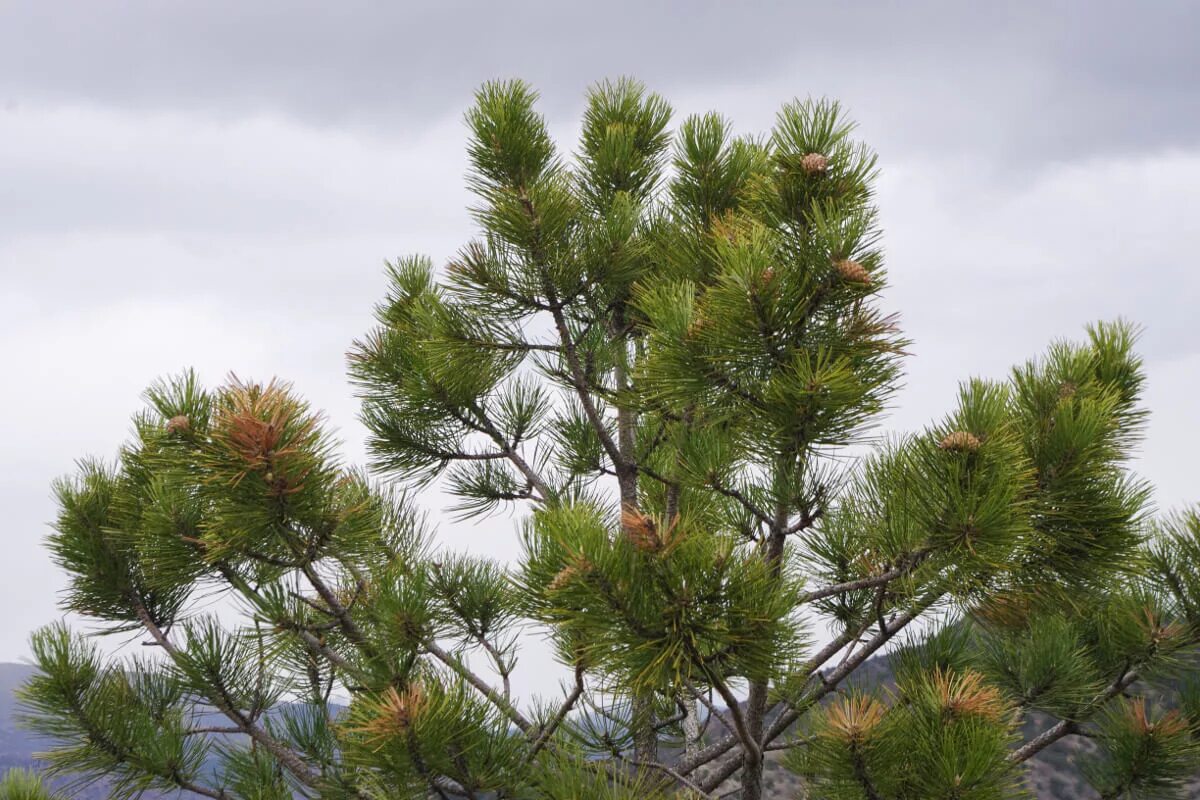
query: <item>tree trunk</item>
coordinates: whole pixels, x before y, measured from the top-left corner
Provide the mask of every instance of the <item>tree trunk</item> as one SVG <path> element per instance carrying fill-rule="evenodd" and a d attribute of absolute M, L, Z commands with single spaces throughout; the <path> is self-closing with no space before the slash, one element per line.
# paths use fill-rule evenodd
<path fill-rule="evenodd" d="M 751 681 L 747 702 L 746 721 L 749 735 L 761 744 L 763 736 L 763 724 L 767 704 L 769 680 Z M 775 509 L 767 544 L 765 558 L 775 576 L 779 576 L 786 541 L 787 507 L 780 503 Z M 742 800 L 761 800 L 763 793 L 763 779 L 764 755 L 761 750 L 757 753 L 746 752 L 743 758 L 741 781 L 742 785 Z M 790 471 L 790 459 L 785 456 L 778 460 L 776 481 L 782 482 L 782 476 Z"/>
<path fill-rule="evenodd" d="M 764 716 L 768 691 L 768 684 L 765 680 L 751 683 L 747 702 L 746 723 L 749 734 L 757 741 L 762 742 Z M 751 753 L 748 749 L 743 756 L 741 777 L 742 791 L 742 800 L 761 800 L 763 788 L 762 784 L 764 763 L 762 753 Z"/>
<path fill-rule="evenodd" d="M 701 729 L 696 699 L 687 698 L 682 700 L 684 706 L 685 716 L 683 723 L 685 756 L 693 757 L 700 748 Z"/>
<path fill-rule="evenodd" d="M 623 306 L 618 304 L 613 317 L 613 331 L 618 340 L 618 353 L 614 373 L 614 380 L 617 397 L 617 448 L 620 458 L 613 468 L 617 474 L 622 518 L 625 511 L 640 512 L 636 442 L 637 415 L 635 410 L 628 407 L 622 396 L 629 388 L 628 342 Z M 655 727 L 653 696 L 638 695 L 633 698 L 633 731 L 635 758 L 640 761 L 658 762 L 658 736 Z"/>

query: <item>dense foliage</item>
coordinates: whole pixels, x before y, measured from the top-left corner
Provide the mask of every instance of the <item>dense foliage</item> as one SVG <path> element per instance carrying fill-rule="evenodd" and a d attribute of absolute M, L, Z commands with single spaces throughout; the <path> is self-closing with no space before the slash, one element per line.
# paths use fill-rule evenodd
<path fill-rule="evenodd" d="M 114 463 L 88 462 L 56 487 L 60 511 L 49 549 L 72 580 L 63 607 L 154 643 L 151 656 L 114 662 L 60 625 L 34 635 L 37 675 L 23 691 L 29 725 L 60 742 L 48 755 L 53 772 L 115 777 L 118 795 L 177 788 L 215 798 L 713 798 L 737 785 L 746 800 L 760 799 L 765 753 L 781 749 L 814 798 L 986 800 L 1022 796 L 1022 763 L 1063 737 L 1089 735 L 1097 746 L 1086 773 L 1102 797 L 1177 798 L 1197 762 L 1200 691 L 1186 680 L 1181 696 L 1154 689 L 1188 671 L 1200 636 L 1200 515 L 1151 518 L 1146 487 L 1126 470 L 1142 429 L 1142 372 L 1129 325 L 1095 324 L 1081 343 L 1058 343 L 1002 380 L 965 382 L 952 412 L 923 431 L 880 440 L 868 434 L 897 387 L 907 343 L 879 301 L 885 278 L 872 198 L 876 161 L 833 102 L 791 102 L 766 138 L 737 137 L 716 113 L 686 119 L 672 133 L 667 102 L 628 80 L 591 89 L 575 156 L 560 157 L 525 84 L 488 83 L 467 115 L 478 236 L 442 270 L 418 256 L 389 265 L 391 290 L 349 360 L 371 446 L 373 477 L 340 463 L 321 419 L 286 384 L 235 381 L 209 391 L 189 373 L 150 388 L 134 437 Z M 516 511 L 512 564 L 440 550 L 413 497 L 440 490 L 463 518 Z M 529 703 L 509 691 L 524 635 L 547 636 L 567 676 L 561 698 Z M 894 687 L 853 686 L 854 670 L 878 652 L 892 652 Z M 1024 742 L 1022 719 L 1035 710 L 1061 721 Z"/>

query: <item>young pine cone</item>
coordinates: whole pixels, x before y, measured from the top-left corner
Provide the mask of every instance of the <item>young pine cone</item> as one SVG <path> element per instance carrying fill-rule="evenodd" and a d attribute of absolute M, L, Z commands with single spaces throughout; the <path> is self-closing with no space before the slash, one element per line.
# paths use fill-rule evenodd
<path fill-rule="evenodd" d="M 166 433 L 188 433 L 190 430 L 190 419 L 185 415 L 178 415 L 171 418 L 166 425 Z"/>
<path fill-rule="evenodd" d="M 939 444 L 940 449 L 955 452 L 976 452 L 979 448 L 981 444 L 981 440 L 972 433 L 965 431 L 955 431 L 946 435 Z"/>
<path fill-rule="evenodd" d="M 844 281 L 855 283 L 868 284 L 872 284 L 872 278 L 870 274 L 863 265 L 856 261 L 848 259 L 844 259 L 835 263 L 835 268 Z"/>
<path fill-rule="evenodd" d="M 812 152 L 803 156 L 800 163 L 801 167 L 806 174 L 811 175 L 822 175 L 828 170 L 828 159 L 823 154 Z"/>
<path fill-rule="evenodd" d="M 563 590 L 578 578 L 587 574 L 592 568 L 592 564 L 584 558 L 575 564 L 569 564 L 559 571 L 553 578 L 548 586 L 548 590 L 553 593 Z"/>
<path fill-rule="evenodd" d="M 650 517 L 633 508 L 626 508 L 622 511 L 621 524 L 626 535 L 636 548 L 645 552 L 656 552 L 661 548 L 663 543 L 659 535 L 655 521 Z"/>
<path fill-rule="evenodd" d="M 572 565 L 568 565 L 558 572 L 551 581 L 548 586 L 548 590 L 553 593 L 562 590 L 572 582 L 579 572 L 576 567 Z"/>

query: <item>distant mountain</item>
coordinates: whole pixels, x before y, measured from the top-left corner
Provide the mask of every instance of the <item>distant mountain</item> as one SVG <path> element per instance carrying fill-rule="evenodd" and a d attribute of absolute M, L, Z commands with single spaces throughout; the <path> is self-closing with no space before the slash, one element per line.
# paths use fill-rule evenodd
<path fill-rule="evenodd" d="M 35 758 L 35 753 L 46 750 L 53 746 L 53 742 L 36 736 L 17 725 L 18 709 L 15 692 L 34 672 L 34 667 L 22 664 L 0 663 L 0 775 L 12 768 L 28 768 L 37 771 L 39 763 Z M 76 800 L 102 800 L 110 795 L 103 783 L 94 783 L 85 787 L 74 789 L 70 796 Z M 155 800 L 162 796 L 156 793 L 146 792 L 141 800 Z"/>
<path fill-rule="evenodd" d="M 13 767 L 28 767 L 33 765 L 33 753 L 44 746 L 36 743 L 31 734 L 19 728 L 16 723 L 16 705 L 15 690 L 32 675 L 34 668 L 27 665 L 7 663 L 0 663 L 0 772 Z"/>
<path fill-rule="evenodd" d="M 1095 794 L 1084 782 L 1076 766 L 1077 759 L 1090 747 L 1090 742 L 1080 737 L 1072 737 L 1056 743 L 1030 762 L 1031 787 L 1040 800 L 1093 800 Z M 23 664 L 0 663 L 0 774 L 12 767 L 38 768 L 33 754 L 49 747 L 51 743 L 37 738 L 17 725 L 15 690 L 32 675 L 34 668 Z M 765 782 L 770 792 L 771 800 L 800 797 L 798 779 L 778 764 L 778 753 L 771 753 Z M 867 687 L 891 683 L 891 673 L 885 658 L 876 658 L 864 664 L 856 674 L 856 682 Z M 79 800 L 99 799 L 107 796 L 103 786 L 95 785 L 73 794 Z M 1050 723 L 1047 719 L 1034 715 L 1027 724 L 1027 736 L 1045 728 Z M 1200 780 L 1192 797 L 1200 797 Z"/>

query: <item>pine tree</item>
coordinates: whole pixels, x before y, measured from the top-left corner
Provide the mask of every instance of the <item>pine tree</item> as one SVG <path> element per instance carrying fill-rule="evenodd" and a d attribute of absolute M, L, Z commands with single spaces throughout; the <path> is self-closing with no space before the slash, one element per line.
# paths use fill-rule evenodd
<path fill-rule="evenodd" d="M 376 326 L 351 348 L 350 371 L 370 436 L 371 474 L 342 465 L 322 420 L 286 384 L 233 381 L 209 391 L 190 372 L 150 387 L 132 439 L 112 464 L 89 460 L 56 487 L 59 515 L 48 547 L 71 579 L 63 607 L 155 646 L 146 657 L 113 661 L 60 624 L 37 632 L 31 642 L 39 672 L 22 691 L 28 724 L 59 742 L 48 754 L 49 772 L 110 778 L 116 797 L 173 788 L 213 798 L 715 798 L 736 780 L 744 799 L 762 798 L 765 754 L 779 749 L 814 797 L 908 800 L 1022 797 L 1024 761 L 1064 737 L 1089 736 L 1098 746 L 1086 773 L 1104 797 L 1179 797 L 1197 762 L 1200 688 L 1177 678 L 1193 669 L 1200 636 L 1200 511 L 1154 519 L 1147 487 L 1127 470 L 1142 431 L 1142 370 L 1129 324 L 1095 324 L 1081 343 L 1059 342 L 1003 379 L 964 382 L 953 411 L 921 432 L 886 438 L 871 433 L 897 388 L 907 343 L 879 297 L 886 284 L 872 195 L 877 163 L 835 102 L 790 102 L 766 138 L 738 137 L 718 114 L 689 117 L 672 133 L 670 106 L 633 80 L 592 88 L 574 157 L 560 156 L 526 84 L 487 83 L 467 117 L 477 237 L 440 270 L 422 256 L 394 262 Z M 440 549 L 416 499 L 435 486 L 453 497 L 451 513 L 470 519 L 509 511 L 520 555 L 512 565 Z M 523 635 L 546 636 L 569 677 L 559 698 L 528 703 L 509 689 Z M 853 682 L 860 665 L 887 652 L 897 680 L 888 688 Z M 1059 721 L 1026 742 L 1021 723 L 1035 710 Z M 209 601 L 219 596 L 240 613 L 216 617 Z"/>

